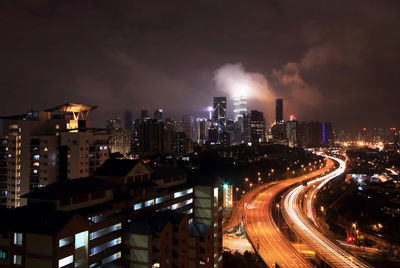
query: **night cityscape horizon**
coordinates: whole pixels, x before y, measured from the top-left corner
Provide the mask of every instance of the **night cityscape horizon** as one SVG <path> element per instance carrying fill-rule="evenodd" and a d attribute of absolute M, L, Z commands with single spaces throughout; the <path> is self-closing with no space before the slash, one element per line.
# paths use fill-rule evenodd
<path fill-rule="evenodd" d="M 69 1 L 31 0 L 0 0 L 0 93 L 0 268 L 260 268 L 298 267 L 339 268 L 400 267 L 400 78 L 396 67 L 400 59 L 400 2 L 363 0 L 344 2 L 310 0 L 306 2 L 283 0 L 245 1 L 116 1 L 94 0 Z"/>

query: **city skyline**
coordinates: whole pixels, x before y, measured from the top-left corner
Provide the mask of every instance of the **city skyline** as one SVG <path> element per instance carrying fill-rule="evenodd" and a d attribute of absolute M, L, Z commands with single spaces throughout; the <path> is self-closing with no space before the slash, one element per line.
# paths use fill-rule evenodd
<path fill-rule="evenodd" d="M 74 1 L 28 0 L 2 0 L 0 4 L 0 75 L 0 267 L 39 268 L 165 268 L 366 267 L 400 267 L 400 89 L 400 77 L 395 66 L 400 60 L 400 1 L 355 0 L 346 2 L 310 0 L 200 1 L 128 1 L 86 0 Z"/>
<path fill-rule="evenodd" d="M 0 67 L 3 75 L 0 79 L 2 95 L 7 101 L 0 109 L 0 115 L 14 114 L 28 107 L 40 110 L 47 106 L 65 102 L 92 103 L 102 107 L 95 113 L 101 117 L 114 117 L 127 109 L 138 110 L 148 107 L 162 107 L 176 118 L 181 114 L 192 114 L 209 106 L 213 96 L 226 95 L 223 83 L 226 74 L 253 81 L 256 97 L 248 100 L 249 106 L 264 113 L 268 122 L 272 121 L 275 98 L 284 98 L 290 110 L 285 115 L 294 113 L 299 119 L 332 121 L 338 128 L 360 127 L 392 127 L 398 125 L 398 79 L 393 66 L 400 56 L 397 50 L 400 40 L 390 33 L 397 30 L 399 7 L 397 3 L 353 2 L 340 7 L 333 3 L 314 2 L 307 5 L 284 2 L 267 2 L 250 4 L 196 4 L 184 10 L 179 8 L 180 2 L 176 5 L 162 4 L 152 5 L 148 3 L 114 4 L 53 3 L 42 1 L 37 3 L 5 1 L 0 12 L 6 26 L 0 29 L 5 41 L 2 45 L 5 58 Z M 214 12 L 214 16 L 204 17 L 208 10 Z M 228 98 L 228 106 L 234 103 Z"/>

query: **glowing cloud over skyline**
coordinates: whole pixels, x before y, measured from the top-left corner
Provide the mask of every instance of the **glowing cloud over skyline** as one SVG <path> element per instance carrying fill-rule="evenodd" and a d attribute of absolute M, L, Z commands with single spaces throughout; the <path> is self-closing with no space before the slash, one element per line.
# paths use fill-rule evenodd
<path fill-rule="evenodd" d="M 215 81 L 217 90 L 224 93 L 229 97 L 233 99 L 236 99 L 243 96 L 250 100 L 252 99 L 256 99 L 259 101 L 263 101 L 270 100 L 274 98 L 273 94 L 264 75 L 257 73 L 246 72 L 246 71 L 241 63 L 236 63 L 234 64 L 226 64 L 219 68 L 214 72 L 214 81 Z"/>

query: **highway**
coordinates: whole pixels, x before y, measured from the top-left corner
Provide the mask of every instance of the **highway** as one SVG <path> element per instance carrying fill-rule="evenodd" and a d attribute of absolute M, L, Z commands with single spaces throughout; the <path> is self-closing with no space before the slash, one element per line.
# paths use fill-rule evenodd
<path fill-rule="evenodd" d="M 302 181 L 324 173 L 334 166 L 334 162 L 328 158 L 326 167 L 319 169 L 315 171 L 299 177 L 292 178 L 261 186 L 255 189 L 251 194 L 251 198 L 247 199 L 247 207 L 244 211 L 244 223 L 247 235 L 249 239 L 263 260 L 270 267 L 274 267 L 276 263 L 281 267 L 311 267 L 311 264 L 296 251 L 291 245 L 287 238 L 280 231 L 272 216 L 272 209 L 280 209 L 273 206 L 273 200 L 284 188 Z"/>
<path fill-rule="evenodd" d="M 336 267 L 369 267 L 368 265 L 362 262 L 330 240 L 317 230 L 316 226 L 318 226 L 315 218 L 313 202 L 318 191 L 328 182 L 344 172 L 346 167 L 345 161 L 332 157 L 328 157 L 340 163 L 340 165 L 338 169 L 320 178 L 310 181 L 307 186 L 300 185 L 291 190 L 285 197 L 283 201 L 283 210 L 285 218 L 291 227 L 310 247 L 314 251 L 331 266 Z M 305 214 L 301 207 L 301 200 L 303 196 L 307 198 L 305 199 L 306 209 Z M 306 197 L 304 193 L 311 188 Z"/>

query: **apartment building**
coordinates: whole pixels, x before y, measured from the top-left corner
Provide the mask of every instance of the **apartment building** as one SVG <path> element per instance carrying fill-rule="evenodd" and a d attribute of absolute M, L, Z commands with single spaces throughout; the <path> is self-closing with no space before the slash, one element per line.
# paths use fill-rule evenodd
<path fill-rule="evenodd" d="M 129 160 L 109 159 L 95 172 L 95 176 L 57 182 L 35 190 L 23 196 L 27 201 L 27 206 L 11 209 L 0 210 L 0 217 L 6 220 L 0 221 L 0 267 L 97 267 L 110 263 L 124 267 L 222 267 L 222 192 L 220 179 L 210 176 L 189 176 L 180 169 L 169 167 L 151 169 L 140 160 Z"/>
<path fill-rule="evenodd" d="M 68 179 L 88 176 L 108 158 L 108 136 L 97 131 L 89 129 L 91 123 L 87 119 L 90 112 L 96 108 L 95 106 L 69 103 L 42 111 L 30 111 L 24 114 L 2 117 L 3 123 L 3 134 L 1 138 L 0 155 L 0 205 L 10 208 L 26 205 L 25 200 L 19 198 L 30 191 L 55 182 L 60 179 Z"/>

